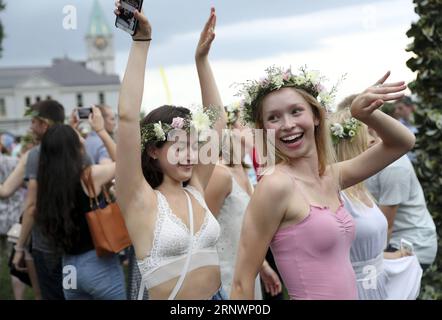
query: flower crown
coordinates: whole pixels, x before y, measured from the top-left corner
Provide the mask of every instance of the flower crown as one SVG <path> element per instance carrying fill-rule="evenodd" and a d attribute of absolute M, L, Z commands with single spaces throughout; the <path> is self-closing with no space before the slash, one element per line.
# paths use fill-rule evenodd
<path fill-rule="evenodd" d="M 227 116 L 227 126 L 228 128 L 232 128 L 233 126 L 237 121 L 240 118 L 241 104 L 240 102 L 235 102 L 225 107 L 225 109 Z"/>
<path fill-rule="evenodd" d="M 290 68 L 286 70 L 273 66 L 266 69 L 266 76 L 259 81 L 255 80 L 250 80 L 243 84 L 238 95 L 243 97 L 243 121 L 253 126 L 256 118 L 256 110 L 257 102 L 264 96 L 273 91 L 278 90 L 284 87 L 293 87 L 302 89 L 313 96 L 326 110 L 330 110 L 336 93 L 337 84 L 328 92 L 321 83 L 326 79 L 316 71 L 308 71 L 306 66 L 299 68 L 299 74 L 293 74 Z"/>
<path fill-rule="evenodd" d="M 189 133 L 192 127 L 199 135 L 200 141 L 206 139 L 201 133 L 211 129 L 218 118 L 218 111 L 214 108 L 209 108 L 207 111 L 199 110 L 190 113 L 190 116 L 186 117 L 174 117 L 171 124 L 159 122 L 155 123 L 142 124 L 140 129 L 141 133 L 141 151 L 143 152 L 148 142 L 162 142 L 167 141 L 169 133 L 173 130 L 184 130 Z"/>
<path fill-rule="evenodd" d="M 333 123 L 330 127 L 332 138 L 334 144 L 338 144 L 340 139 L 352 139 L 357 134 L 359 129 L 361 125 L 361 122 L 353 117 L 349 118 L 351 119 L 347 119 L 342 123 Z"/>

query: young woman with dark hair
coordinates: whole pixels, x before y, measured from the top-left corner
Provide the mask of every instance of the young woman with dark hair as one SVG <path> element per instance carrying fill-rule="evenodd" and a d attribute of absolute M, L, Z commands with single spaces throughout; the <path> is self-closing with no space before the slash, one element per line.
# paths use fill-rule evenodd
<path fill-rule="evenodd" d="M 126 224 L 133 243 L 142 277 L 142 282 L 138 298 L 142 299 L 144 291 L 148 289 L 149 299 L 210 299 L 219 300 L 225 298 L 221 285 L 218 255 L 215 247 L 219 234 L 219 226 L 204 202 L 204 193 L 215 164 L 195 163 L 194 153 L 198 153 L 198 141 L 187 134 L 174 142 L 166 140 L 171 128 L 187 130 L 198 129 L 198 124 L 207 123 L 207 114 L 213 112 L 217 114 L 213 119 L 213 126 L 219 136 L 226 123 L 223 107 L 209 63 L 208 56 L 211 44 L 215 36 L 214 31 L 216 16 L 213 8 L 210 17 L 203 30 L 196 50 L 195 59 L 201 87 L 204 113 L 199 115 L 199 119 L 186 108 L 170 106 L 163 106 L 154 110 L 145 117 L 140 126 L 139 116 L 144 88 L 146 61 L 151 39 L 151 27 L 145 16 L 136 10 L 134 17 L 139 21 L 138 30 L 134 37 L 120 94 L 116 184 L 117 200 L 125 217 Z M 118 1 L 115 14 L 120 14 Z M 171 161 L 171 157 L 178 162 Z"/>
<path fill-rule="evenodd" d="M 87 156 L 78 134 L 73 128 L 67 125 L 57 124 L 48 129 L 42 139 L 37 179 L 38 184 L 37 195 L 36 214 L 35 218 L 37 224 L 58 251 L 62 253 L 64 274 L 69 280 L 63 280 L 63 290 L 66 299 L 115 299 L 122 300 L 126 299 L 124 280 L 124 275 L 117 255 L 97 257 L 86 219 L 86 213 L 90 211 L 90 195 L 82 180 L 83 176 L 90 170 L 95 194 L 101 194 L 101 187 L 115 176 L 115 163 L 100 165 L 90 165 L 90 160 Z M 111 138 L 107 135 L 104 139 L 105 144 L 109 145 Z M 98 109 L 94 108 L 94 117 L 98 115 Z M 110 150 L 110 154 L 115 156 L 115 150 Z M 97 133 L 105 130 L 96 128 Z"/>

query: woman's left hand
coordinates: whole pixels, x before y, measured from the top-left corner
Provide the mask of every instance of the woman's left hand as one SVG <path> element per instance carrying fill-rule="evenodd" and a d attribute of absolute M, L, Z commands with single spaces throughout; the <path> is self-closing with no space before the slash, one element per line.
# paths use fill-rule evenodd
<path fill-rule="evenodd" d="M 384 83 L 390 75 L 390 70 L 380 79 L 372 86 L 368 88 L 363 92 L 356 97 L 353 102 L 351 106 L 351 112 L 352 116 L 364 122 L 364 120 L 368 119 L 376 109 L 380 108 L 384 103 L 386 101 L 396 100 L 401 98 L 405 95 L 403 92 L 406 88 L 405 82 Z"/>
<path fill-rule="evenodd" d="M 216 17 L 215 8 L 211 8 L 210 16 L 204 27 L 204 28 L 201 33 L 200 39 L 197 46 L 196 53 L 195 55 L 196 59 L 200 59 L 208 56 L 211 46 L 212 43 L 215 37 L 215 32 L 214 34 L 216 23 Z"/>

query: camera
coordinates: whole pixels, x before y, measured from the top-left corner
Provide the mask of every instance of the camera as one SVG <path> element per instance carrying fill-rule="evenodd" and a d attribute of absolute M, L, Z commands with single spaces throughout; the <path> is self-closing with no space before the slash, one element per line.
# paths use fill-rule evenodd
<path fill-rule="evenodd" d="M 86 108 L 82 107 L 84 108 L 78 108 L 77 111 L 79 120 L 80 119 L 88 119 L 90 114 L 92 113 L 92 108 Z"/>

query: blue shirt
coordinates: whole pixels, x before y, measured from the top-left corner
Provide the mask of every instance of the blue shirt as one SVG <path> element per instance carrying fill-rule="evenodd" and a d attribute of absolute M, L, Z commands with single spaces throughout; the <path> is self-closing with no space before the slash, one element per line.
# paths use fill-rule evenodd
<path fill-rule="evenodd" d="M 85 141 L 85 148 L 87 153 L 90 157 L 92 160 L 93 164 L 99 164 L 102 159 L 110 159 L 110 157 L 107 151 L 103 142 L 96 132 L 92 131 L 88 136 Z"/>

